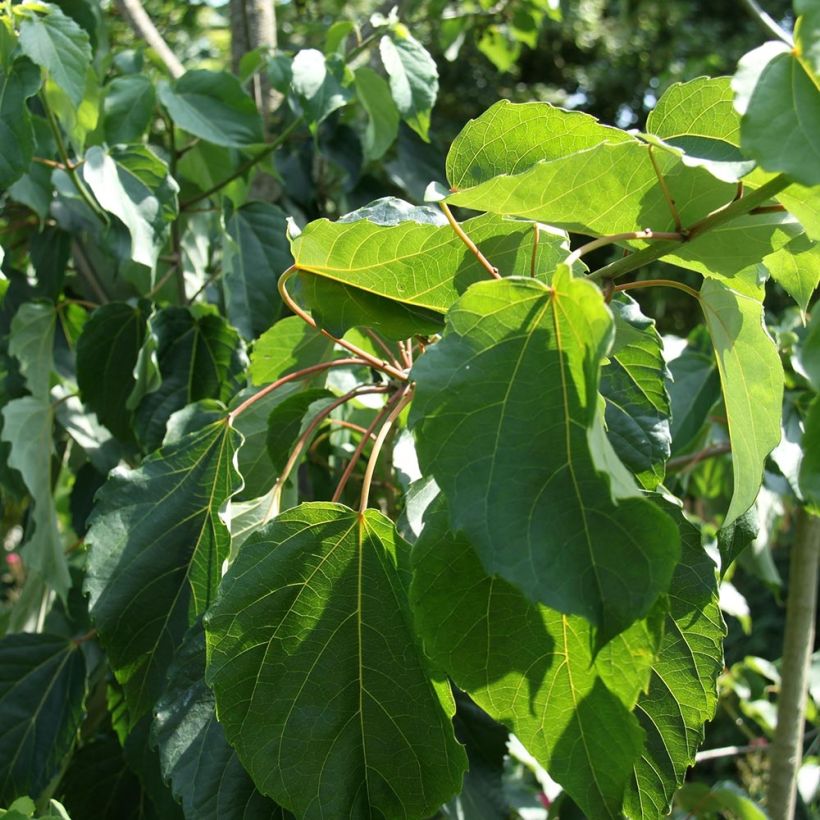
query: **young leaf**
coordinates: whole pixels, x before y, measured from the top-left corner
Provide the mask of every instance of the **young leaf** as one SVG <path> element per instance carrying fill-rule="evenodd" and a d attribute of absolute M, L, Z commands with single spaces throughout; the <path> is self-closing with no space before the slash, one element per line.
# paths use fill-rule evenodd
<path fill-rule="evenodd" d="M 429 132 L 431 112 L 438 93 L 438 74 L 435 62 L 423 46 L 412 36 L 404 25 L 398 23 L 380 41 L 380 53 L 383 64 L 388 75 L 391 93 L 399 112 L 404 120 L 424 141 L 429 142 Z"/>
<path fill-rule="evenodd" d="M 712 719 L 717 703 L 717 678 L 723 668 L 722 643 L 725 631 L 719 605 L 714 564 L 701 546 L 699 530 L 678 514 L 682 550 L 681 561 L 676 567 L 669 593 L 669 608 L 662 640 L 654 663 L 648 690 L 640 695 L 635 713 L 646 735 L 645 747 L 637 763 L 624 805 L 625 815 L 638 817 L 667 815 L 676 789 L 682 785 L 687 768 L 694 764 L 697 750 L 704 738 L 706 722 Z"/>
<path fill-rule="evenodd" d="M 0 142 L 3 146 L 0 156 L 0 188 L 7 188 L 27 171 L 30 165 L 34 150 L 34 136 L 30 115 L 25 101 L 37 92 L 40 86 L 40 72 L 36 66 L 26 58 L 20 58 L 6 68 L 0 62 Z"/>
<path fill-rule="evenodd" d="M 820 283 L 820 247 L 805 235 L 801 234 L 781 248 L 765 257 L 762 262 L 774 280 L 789 293 L 803 311 L 807 310 L 810 299 Z"/>
<path fill-rule="evenodd" d="M 149 322 L 149 334 L 156 338 L 156 355 L 162 381 L 157 388 L 143 397 L 136 410 L 134 428 L 139 440 L 148 452 L 158 447 L 164 438 L 166 424 L 172 413 L 193 402 L 208 398 L 227 402 L 237 390 L 246 362 L 244 348 L 236 331 L 215 313 L 197 313 L 191 309 L 171 307 L 160 310 Z"/>
<path fill-rule="evenodd" d="M 615 318 L 616 335 L 609 362 L 601 371 L 600 391 L 606 401 L 605 417 L 608 436 L 619 458 L 640 480 L 647 489 L 654 489 L 663 478 L 665 461 L 669 458 L 671 441 L 669 397 L 666 392 L 664 381 L 668 374 L 663 357 L 661 341 L 653 322 L 643 315 L 634 300 L 618 298 L 612 301 L 610 305 Z"/>
<path fill-rule="evenodd" d="M 112 473 L 99 493 L 86 542 L 89 546 L 85 592 L 90 595 L 90 610 L 115 675 L 124 688 L 132 728 L 150 710 L 162 690 L 171 658 L 181 643 L 192 614 L 200 613 L 212 603 L 230 547 L 229 532 L 219 515 L 221 507 L 239 487 L 241 479 L 233 467 L 233 458 L 241 437 L 222 420 L 190 434 L 145 459 L 138 469 Z"/>
<path fill-rule="evenodd" d="M 785 172 L 797 182 L 809 187 L 820 184 L 820 149 L 815 136 L 820 128 L 820 97 L 815 80 L 807 72 L 803 64 L 786 44 L 779 42 L 769 42 L 748 53 L 741 59 L 732 83 L 735 94 L 735 105 L 741 116 L 741 146 L 746 153 L 758 161 L 760 166 L 769 171 Z"/>
<path fill-rule="evenodd" d="M 258 792 L 237 758 L 236 751 L 228 745 L 223 728 L 216 720 L 214 695 L 205 683 L 205 635 L 199 620 L 189 631 L 169 671 L 167 687 L 156 707 L 151 739 L 158 745 L 163 775 L 170 784 L 175 797 L 181 801 L 186 817 L 202 820 L 283 820 L 285 814 L 281 808 Z"/>
<path fill-rule="evenodd" d="M 253 202 L 226 213 L 225 225 L 226 233 L 223 238 L 223 263 L 225 271 L 223 283 L 228 318 L 246 339 L 254 339 L 269 328 L 279 317 L 282 307 L 277 288 L 278 276 L 292 264 L 286 232 L 286 216 L 278 207 L 263 202 Z"/>
<path fill-rule="evenodd" d="M 333 342 L 297 317 L 293 316 L 278 321 L 270 328 L 254 343 L 250 358 L 249 376 L 254 384 L 261 386 L 272 382 L 289 373 L 326 360 L 330 357 L 333 347 Z"/>
<path fill-rule="evenodd" d="M 134 74 L 114 78 L 111 82 L 106 85 L 103 100 L 103 124 L 106 140 L 110 144 L 139 142 L 150 124 L 156 102 L 156 95 L 153 83 L 145 74 Z"/>
<path fill-rule="evenodd" d="M 365 159 L 371 161 L 380 159 L 397 138 L 400 116 L 390 94 L 390 87 L 384 79 L 369 67 L 363 66 L 355 71 L 355 86 L 357 94 L 368 117 L 368 122 L 363 143 Z"/>
<path fill-rule="evenodd" d="M 62 637 L 44 634 L 13 634 L 0 639 L 0 804 L 7 805 L 18 796 L 29 794 L 39 796 L 58 773 L 65 758 L 74 746 L 77 731 L 82 720 L 86 685 L 85 657 L 77 644 Z"/>
<path fill-rule="evenodd" d="M 219 72 L 200 69 L 187 72 L 172 85 L 160 85 L 159 92 L 160 100 L 177 126 L 191 134 L 216 145 L 242 147 L 263 142 L 264 138 L 262 122 L 253 100 L 246 93 L 237 78 L 227 72 Z"/>
<path fill-rule="evenodd" d="M 784 375 L 776 346 L 764 327 L 762 305 L 756 300 L 732 290 L 715 280 L 706 280 L 701 290 L 701 304 L 714 347 L 726 408 L 732 451 L 734 486 L 732 499 L 722 526 L 728 526 L 754 503 L 761 483 L 765 459 L 781 438 L 780 423 Z"/>
<path fill-rule="evenodd" d="M 327 58 L 317 49 L 305 49 L 296 54 L 291 65 L 292 75 L 292 87 L 309 123 L 314 128 L 334 111 L 348 103 L 352 97 L 352 92 L 341 84 L 344 65 L 338 58 Z"/>
<path fill-rule="evenodd" d="M 413 629 L 398 552 L 410 548 L 396 535 L 393 524 L 372 509 L 361 514 L 338 504 L 310 503 L 289 510 L 247 540 L 223 581 L 220 597 L 207 616 L 208 664 L 207 681 L 215 689 L 218 714 L 227 736 L 260 790 L 301 817 L 346 816 L 427 817 L 458 790 L 466 764 L 465 752 L 455 739 L 451 720 L 455 707 L 447 683 L 431 677 Z"/>
<path fill-rule="evenodd" d="M 637 646 L 634 655 L 626 634 L 593 658 L 590 624 L 576 616 L 569 616 L 530 602 L 504 579 L 488 577 L 466 539 L 450 531 L 446 506 L 441 495 L 427 513 L 421 538 L 413 549 L 413 578 L 410 598 L 426 652 L 489 714 L 506 725 L 591 817 L 617 817 L 632 768 L 640 753 L 643 737 L 631 709 L 646 678 L 653 653 L 651 646 Z"/>
<path fill-rule="evenodd" d="M 47 5 L 47 13 L 41 15 L 29 12 L 21 22 L 19 42 L 22 52 L 38 65 L 46 69 L 57 85 L 65 91 L 75 108 L 79 107 L 84 95 L 86 84 L 86 72 L 91 63 L 92 53 L 88 35 L 74 20 L 64 14 L 58 6 Z"/>
<path fill-rule="evenodd" d="M 85 325 L 77 344 L 77 382 L 83 402 L 96 413 L 98 419 L 116 436 L 125 441 L 132 440 L 131 417 L 127 402 L 136 384 L 134 372 L 145 337 L 149 306 L 145 302 L 134 307 L 124 303 L 110 303 L 95 310 Z"/>
<path fill-rule="evenodd" d="M 572 278 L 565 267 L 556 273 L 551 288 L 533 280 L 489 281 L 476 284 L 449 310 L 444 338 L 421 357 L 412 371 L 417 384 L 409 422 L 416 428 L 417 448 L 422 471 L 433 475 L 447 498 L 454 530 L 463 531 L 477 551 L 487 571 L 513 583 L 529 597 L 569 614 L 581 614 L 598 627 L 601 644 L 649 612 L 659 595 L 665 591 L 677 559 L 677 530 L 670 518 L 651 502 L 635 497 L 614 504 L 609 479 L 596 471 L 587 437 L 596 420 L 600 363 L 612 339 L 612 319 L 599 290 L 587 282 Z"/>

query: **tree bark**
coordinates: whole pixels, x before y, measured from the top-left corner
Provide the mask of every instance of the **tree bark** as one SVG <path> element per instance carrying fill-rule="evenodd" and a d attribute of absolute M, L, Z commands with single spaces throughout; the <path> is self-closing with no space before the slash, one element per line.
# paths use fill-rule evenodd
<path fill-rule="evenodd" d="M 792 548 L 789 582 L 777 725 L 770 753 L 770 778 L 767 805 L 772 820 L 792 820 L 795 813 L 797 775 L 801 762 L 810 661 L 813 648 L 817 598 L 818 557 L 820 553 L 820 519 L 801 508 L 798 513 L 795 542 Z"/>
<path fill-rule="evenodd" d="M 157 54 L 171 75 L 176 79 L 186 72 L 182 64 L 170 48 L 144 9 L 140 0 L 117 0 L 117 5 L 120 12 L 138 36 L 142 37 L 146 42 Z"/>
<path fill-rule="evenodd" d="M 274 4 L 274 0 L 230 0 L 231 52 L 232 71 L 238 75 L 241 58 L 248 52 L 261 47 L 276 50 L 277 43 L 276 18 Z M 253 90 L 256 103 L 266 122 L 270 114 L 278 104 L 278 96 L 263 73 L 255 74 Z"/>

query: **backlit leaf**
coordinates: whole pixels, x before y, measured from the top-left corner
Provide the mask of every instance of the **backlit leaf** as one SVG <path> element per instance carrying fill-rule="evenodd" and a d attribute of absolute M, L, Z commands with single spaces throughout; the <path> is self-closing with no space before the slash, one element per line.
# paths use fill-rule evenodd
<path fill-rule="evenodd" d="M 466 762 L 464 751 L 455 740 L 451 719 L 455 709 L 447 683 L 432 678 L 415 635 L 400 566 L 407 560 L 397 554 L 410 548 L 396 535 L 392 523 L 371 509 L 362 515 L 338 504 L 310 503 L 289 510 L 247 540 L 223 581 L 220 597 L 206 618 L 208 649 L 207 681 L 216 691 L 217 712 L 228 738 L 260 790 L 301 817 L 344 816 L 427 817 L 459 789 Z"/>
<path fill-rule="evenodd" d="M 293 316 L 278 321 L 270 328 L 254 343 L 250 358 L 249 374 L 253 383 L 259 386 L 270 383 L 291 372 L 327 360 L 332 352 L 333 342 L 297 317 Z"/>
<path fill-rule="evenodd" d="M 363 66 L 355 71 L 355 85 L 357 94 L 368 116 L 368 122 L 363 143 L 366 160 L 378 160 L 394 142 L 398 133 L 399 113 L 390 95 L 390 87 L 384 79 L 369 67 Z"/>
<path fill-rule="evenodd" d="M 565 267 L 557 272 L 551 289 L 533 280 L 491 281 L 475 285 L 449 310 L 444 338 L 419 359 L 412 372 L 418 385 L 410 414 L 422 471 L 432 474 L 448 499 L 453 528 L 464 532 L 476 549 L 487 571 L 514 583 L 530 598 L 569 614 L 581 614 L 599 627 L 602 643 L 648 612 L 668 583 L 677 557 L 677 532 L 672 521 L 656 505 L 637 497 L 614 503 L 609 480 L 595 469 L 587 436 L 596 421 L 600 362 L 612 339 L 612 319 L 599 290 L 587 282 L 571 278 Z"/>

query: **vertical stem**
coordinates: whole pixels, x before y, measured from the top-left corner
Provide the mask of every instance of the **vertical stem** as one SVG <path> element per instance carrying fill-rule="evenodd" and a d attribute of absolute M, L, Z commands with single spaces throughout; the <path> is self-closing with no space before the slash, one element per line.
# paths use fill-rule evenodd
<path fill-rule="evenodd" d="M 498 269 L 493 266 L 482 253 L 455 218 L 447 204 L 442 201 L 439 205 L 453 230 L 466 246 L 476 257 L 479 262 L 485 269 L 489 273 L 492 278 L 501 279 Z"/>
<path fill-rule="evenodd" d="M 653 144 L 648 144 L 648 153 L 650 160 L 659 182 L 663 194 L 672 215 L 676 231 L 680 233 L 683 229 L 681 218 L 674 199 L 663 175 L 658 165 L 653 152 Z"/>
<path fill-rule="evenodd" d="M 778 705 L 778 719 L 770 756 L 770 781 L 767 799 L 767 807 L 772 820 L 791 820 L 795 812 L 797 775 L 801 762 L 809 668 L 813 646 L 817 601 L 818 557 L 820 553 L 820 518 L 801 508 L 798 513 L 795 542 L 792 548 L 780 690 Z"/>

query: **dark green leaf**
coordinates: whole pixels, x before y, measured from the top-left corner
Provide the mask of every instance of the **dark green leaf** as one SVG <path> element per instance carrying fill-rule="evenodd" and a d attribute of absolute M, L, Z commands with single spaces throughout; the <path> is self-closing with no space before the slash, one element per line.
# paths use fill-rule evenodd
<path fill-rule="evenodd" d="M 695 755 L 704 737 L 705 723 L 713 718 L 717 702 L 717 678 L 723 669 L 722 643 L 725 631 L 719 607 L 714 564 L 700 545 L 700 532 L 679 514 L 682 554 L 670 587 L 669 608 L 663 638 L 653 665 L 648 690 L 640 695 L 635 713 L 646 735 L 646 745 L 637 764 L 624 806 L 625 815 L 637 817 L 659 817 L 668 814 L 673 794 L 682 784 L 687 768 L 695 763 Z"/>
<path fill-rule="evenodd" d="M 139 142 L 150 124 L 154 111 L 156 96 L 153 83 L 146 75 L 134 74 L 114 78 L 105 88 L 102 112 L 105 137 L 109 144 Z"/>
<path fill-rule="evenodd" d="M 254 339 L 269 328 L 280 316 L 282 305 L 277 289 L 278 276 L 292 264 L 286 232 L 286 215 L 277 206 L 255 201 L 226 214 L 226 233 L 223 239 L 223 263 L 225 270 L 223 280 L 227 317 L 246 339 Z"/>
<path fill-rule="evenodd" d="M 721 575 L 725 574 L 731 564 L 755 539 L 760 529 L 757 508 L 753 506 L 730 525 L 719 530 L 717 536 L 717 543 L 721 558 Z"/>
<path fill-rule="evenodd" d="M 237 78 L 228 73 L 200 69 L 187 72 L 172 85 L 160 85 L 159 97 L 177 126 L 195 136 L 217 145 L 241 147 L 264 142 L 262 122 L 253 100 L 245 92 Z"/>
<path fill-rule="evenodd" d="M 431 112 L 438 93 L 438 72 L 434 61 L 424 47 L 412 36 L 404 25 L 398 23 L 380 41 L 380 55 L 389 79 L 391 93 L 400 114 L 407 124 L 425 141 L 429 141 L 429 132 Z"/>
<path fill-rule="evenodd" d="M 208 646 L 207 682 L 215 688 L 218 713 L 228 738 L 260 790 L 301 817 L 344 816 L 427 817 L 459 789 L 467 758 L 455 739 L 450 719 L 456 709 L 447 683 L 431 677 L 413 629 L 398 552 L 410 549 L 395 533 L 392 523 L 371 509 L 362 515 L 341 505 L 313 503 L 287 510 L 265 529 L 249 537 L 223 581 L 221 596 L 206 618 Z"/>
<path fill-rule="evenodd" d="M 241 483 L 232 463 L 240 438 L 223 420 L 191 434 L 147 458 L 138 469 L 113 473 L 97 496 L 96 508 L 86 540 L 89 550 L 85 590 L 90 596 L 90 610 L 117 679 L 124 688 L 131 727 L 150 709 L 161 692 L 169 664 L 188 627 L 192 613 L 201 613 L 213 600 L 230 547 L 229 533 L 219 514 L 222 506 Z"/>
<path fill-rule="evenodd" d="M 612 338 L 612 319 L 597 288 L 560 268 L 550 288 L 533 280 L 491 281 L 476 284 L 449 310 L 444 338 L 421 357 L 412 371 L 417 387 L 409 421 L 416 429 L 418 455 L 423 471 L 431 473 L 447 497 L 454 529 L 463 531 L 477 550 L 487 571 L 513 582 L 530 598 L 571 614 L 581 614 L 599 627 L 602 643 L 648 612 L 667 586 L 677 559 L 677 529 L 667 515 L 649 501 L 635 497 L 614 503 L 609 479 L 596 471 L 587 436 L 600 421 L 597 416 L 599 366 Z"/>
<path fill-rule="evenodd" d="M 355 85 L 357 94 L 368 116 L 368 122 L 363 144 L 365 159 L 371 161 L 381 158 L 398 136 L 399 114 L 390 94 L 390 87 L 384 79 L 369 67 L 363 66 L 355 71 Z"/>
<path fill-rule="evenodd" d="M 591 817 L 616 817 L 642 743 L 642 733 L 631 710 L 647 678 L 654 650 L 641 623 L 603 649 L 595 658 L 592 653 L 593 636 L 588 622 L 532 603 L 506 581 L 488 576 L 465 538 L 450 531 L 447 510 L 441 495 L 427 513 L 423 532 L 413 551 L 412 606 L 426 651 L 484 710 L 507 726 Z"/>
<path fill-rule="evenodd" d="M 0 156 L 0 188 L 6 188 L 21 177 L 30 165 L 34 150 L 34 135 L 26 100 L 37 92 L 40 86 L 40 70 L 26 58 L 19 58 L 7 69 L 0 62 L 0 142 L 3 146 Z"/>
<path fill-rule="evenodd" d="M 27 795 L 39 796 L 59 771 L 65 756 L 71 752 L 83 714 L 86 672 L 84 656 L 76 643 L 57 636 L 42 634 L 14 634 L 0 639 L 0 804 L 8 804 L 17 797 Z"/>
<path fill-rule="evenodd" d="M 333 57 L 326 59 L 322 52 L 315 49 L 305 49 L 296 54 L 291 65 L 292 75 L 292 88 L 309 124 L 314 128 L 334 111 L 348 103 L 352 98 L 352 92 L 342 84 L 344 65 L 339 59 Z"/>
<path fill-rule="evenodd" d="M 256 790 L 250 777 L 239 762 L 236 752 L 228 745 L 223 728 L 216 720 L 214 695 L 205 683 L 205 637 L 200 621 L 190 630 L 170 669 L 166 689 L 157 706 L 152 733 L 153 741 L 158 744 L 163 775 L 169 782 L 175 796 L 181 801 L 186 817 L 198 820 L 280 820 L 285 817 L 283 810 Z"/>
<path fill-rule="evenodd" d="M 86 324 L 77 345 L 77 380 L 83 402 L 96 413 L 98 419 L 117 437 L 126 441 L 134 439 L 131 429 L 131 413 L 126 404 L 136 384 L 133 373 L 145 338 L 149 306 L 144 303 L 136 307 L 123 303 L 110 303 L 95 310 Z"/>
<path fill-rule="evenodd" d="M 276 470 L 280 472 L 286 463 L 312 404 L 334 396 L 329 390 L 315 388 L 296 393 L 276 405 L 268 417 L 267 450 L 272 463 Z"/>
<path fill-rule="evenodd" d="M 164 437 L 166 424 L 172 414 L 190 403 L 211 397 L 226 403 L 239 388 L 239 381 L 246 364 L 244 349 L 236 331 L 215 313 L 198 313 L 194 310 L 173 307 L 160 310 L 149 322 L 149 333 L 156 338 L 156 355 L 162 382 L 157 388 L 143 397 L 136 410 L 134 426 L 138 438 L 147 451 L 157 448 Z"/>
<path fill-rule="evenodd" d="M 91 62 L 92 54 L 88 35 L 74 20 L 64 14 L 59 8 L 52 5 L 44 15 L 29 12 L 20 24 L 20 48 L 33 62 L 47 70 L 57 85 L 64 90 L 75 108 L 79 107 L 84 95 L 86 86 L 86 72 Z"/>

